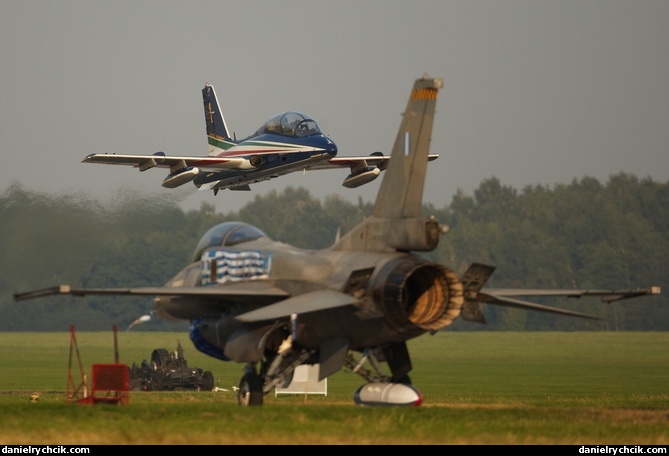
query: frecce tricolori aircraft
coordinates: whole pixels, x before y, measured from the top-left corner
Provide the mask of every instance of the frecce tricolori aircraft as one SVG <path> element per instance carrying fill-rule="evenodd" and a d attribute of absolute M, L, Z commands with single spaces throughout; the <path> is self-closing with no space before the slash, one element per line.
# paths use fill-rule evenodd
<path fill-rule="evenodd" d="M 202 91 L 206 129 L 209 151 L 208 156 L 176 156 L 158 152 L 151 155 L 118 154 L 114 153 L 94 153 L 86 156 L 82 162 L 112 165 L 126 165 L 145 171 L 155 167 L 170 170 L 161 185 L 166 188 L 175 188 L 192 181 L 202 191 L 212 190 L 216 195 L 220 189 L 241 190 L 251 190 L 250 185 L 298 171 L 350 168 L 350 173 L 343 182 L 344 187 L 355 188 L 375 180 L 387 164 L 389 156 L 377 151 L 365 156 L 337 157 L 337 147 L 333 140 L 325 135 L 315 120 L 304 113 L 292 111 L 279 113 L 268 120 L 253 134 L 242 140 L 237 140 L 230 135 L 214 87 L 207 83 Z M 430 155 L 430 160 L 436 159 L 439 155 Z"/>

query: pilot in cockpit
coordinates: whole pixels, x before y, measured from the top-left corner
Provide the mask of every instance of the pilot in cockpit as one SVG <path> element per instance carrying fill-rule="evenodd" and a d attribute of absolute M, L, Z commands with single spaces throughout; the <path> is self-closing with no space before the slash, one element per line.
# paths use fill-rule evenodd
<path fill-rule="evenodd" d="M 283 124 L 282 127 L 282 133 L 285 135 L 289 136 L 293 136 L 294 132 L 294 126 L 291 124 Z"/>
<path fill-rule="evenodd" d="M 256 134 L 269 133 L 273 133 L 288 136 L 304 137 L 320 133 L 320 129 L 314 120 L 303 114 L 298 112 L 286 112 L 277 115 L 268 120 L 265 124 Z"/>
<path fill-rule="evenodd" d="M 295 133 L 295 128 L 297 123 L 297 119 L 295 119 L 295 113 L 287 113 L 282 116 L 281 122 L 282 130 L 282 134 L 293 136 Z"/>

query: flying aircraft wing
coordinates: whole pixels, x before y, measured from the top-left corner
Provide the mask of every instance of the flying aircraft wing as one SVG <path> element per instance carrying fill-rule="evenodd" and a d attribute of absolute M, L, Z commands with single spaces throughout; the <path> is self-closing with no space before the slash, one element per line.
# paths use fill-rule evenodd
<path fill-rule="evenodd" d="M 335 157 L 329 160 L 318 162 L 308 167 L 309 170 L 330 169 L 335 169 L 349 167 L 353 169 L 359 166 L 375 166 L 382 170 L 386 168 L 390 155 L 384 155 L 379 152 L 366 156 Z M 440 155 L 437 154 L 428 154 L 428 161 L 436 160 Z"/>
<path fill-rule="evenodd" d="M 186 156 L 168 156 L 161 152 L 150 155 L 115 154 L 109 153 L 96 153 L 87 155 L 82 161 L 82 163 L 91 163 L 113 165 L 120 165 L 131 166 L 143 171 L 156 167 L 163 168 L 172 168 L 179 169 L 191 167 L 196 167 L 205 170 L 236 169 L 243 165 L 247 160 L 235 157 Z"/>

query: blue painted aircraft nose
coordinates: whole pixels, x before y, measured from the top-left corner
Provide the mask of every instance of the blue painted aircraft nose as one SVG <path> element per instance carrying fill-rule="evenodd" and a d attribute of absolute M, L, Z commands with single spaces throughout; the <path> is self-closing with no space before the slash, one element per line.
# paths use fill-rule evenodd
<path fill-rule="evenodd" d="M 323 147 L 328 155 L 330 155 L 334 158 L 336 156 L 338 151 L 337 148 L 336 144 L 330 139 L 326 137 L 325 136 L 326 143 L 324 147 Z"/>

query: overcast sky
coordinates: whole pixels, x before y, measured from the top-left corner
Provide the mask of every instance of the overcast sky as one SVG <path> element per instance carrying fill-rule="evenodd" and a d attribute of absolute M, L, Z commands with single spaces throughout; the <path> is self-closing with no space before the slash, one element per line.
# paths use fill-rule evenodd
<path fill-rule="evenodd" d="M 160 187 L 166 171 L 154 169 L 141 174 L 133 168 L 80 163 L 88 153 L 154 153 L 205 155 L 207 150 L 201 92 L 205 82 L 214 84 L 230 129 L 242 138 L 256 130 L 267 118 L 281 111 L 296 110 L 311 114 L 338 146 L 340 156 L 390 151 L 413 81 L 425 73 L 445 80 L 437 105 L 431 152 L 441 156 L 430 164 L 424 200 L 443 208 L 459 189 L 470 195 L 485 178 L 497 177 L 502 184 L 520 189 L 529 184 L 553 185 L 592 175 L 604 184 L 612 174 L 623 172 L 665 183 L 669 177 L 669 1 L 665 0 L 376 0 L 110 1 L 4 0 L 0 2 L 0 191 L 17 182 L 27 189 L 55 194 L 76 192 L 106 199 L 118 194 L 174 195 L 185 209 L 197 209 L 204 200 L 223 212 L 237 209 L 259 195 L 288 186 L 304 186 L 317 198 L 337 193 L 353 201 L 373 201 L 381 179 L 355 190 L 342 187 L 347 170 L 296 173 L 253 186 L 252 192 L 198 192 L 191 183 L 175 191 Z"/>

